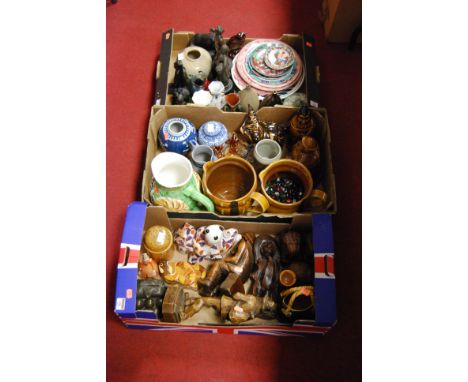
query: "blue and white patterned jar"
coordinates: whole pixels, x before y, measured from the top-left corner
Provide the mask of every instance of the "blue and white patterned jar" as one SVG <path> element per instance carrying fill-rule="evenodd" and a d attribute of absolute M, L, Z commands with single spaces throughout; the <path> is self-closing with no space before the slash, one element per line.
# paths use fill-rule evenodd
<path fill-rule="evenodd" d="M 197 135 L 195 126 L 188 120 L 183 118 L 171 118 L 164 122 L 164 124 L 160 127 L 158 137 L 160 143 L 164 150 L 181 154 L 184 154 L 188 152 L 191 144 L 196 146 L 197 140 Z"/>
<path fill-rule="evenodd" d="M 201 145 L 207 145 L 212 147 L 219 146 L 223 146 L 228 139 L 228 132 L 226 128 L 222 123 L 215 121 L 208 121 L 202 125 L 199 129 L 198 134 L 198 140 Z"/>

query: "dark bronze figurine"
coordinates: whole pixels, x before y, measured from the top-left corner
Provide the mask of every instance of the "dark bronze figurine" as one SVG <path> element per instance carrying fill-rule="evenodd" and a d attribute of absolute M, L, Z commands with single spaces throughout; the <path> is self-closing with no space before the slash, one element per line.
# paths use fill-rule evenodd
<path fill-rule="evenodd" d="M 240 50 L 244 44 L 246 37 L 246 33 L 242 32 L 239 32 L 228 40 L 227 44 L 229 48 L 229 56 L 232 60 L 235 56 Z"/>

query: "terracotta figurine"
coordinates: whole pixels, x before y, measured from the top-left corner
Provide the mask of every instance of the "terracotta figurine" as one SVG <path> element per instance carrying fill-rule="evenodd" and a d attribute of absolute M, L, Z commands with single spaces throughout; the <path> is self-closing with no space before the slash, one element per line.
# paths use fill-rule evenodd
<path fill-rule="evenodd" d="M 149 279 L 147 278 L 159 279 L 158 267 L 157 266 L 156 261 L 149 257 L 147 253 L 144 253 L 140 255 L 140 256 L 138 264 L 138 278 L 141 279 Z"/>

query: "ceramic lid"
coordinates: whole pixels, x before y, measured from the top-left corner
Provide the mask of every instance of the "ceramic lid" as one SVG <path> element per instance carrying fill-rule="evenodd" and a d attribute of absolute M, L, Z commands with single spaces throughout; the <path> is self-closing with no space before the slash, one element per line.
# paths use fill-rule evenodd
<path fill-rule="evenodd" d="M 218 146 L 223 144 L 227 141 L 228 137 L 228 133 L 226 127 L 222 123 L 215 121 L 208 121 L 201 126 L 199 130 L 199 142 L 202 144 L 206 144 L 212 146 Z"/>
<path fill-rule="evenodd" d="M 143 241 L 146 248 L 150 251 L 158 252 L 162 252 L 166 250 L 172 243 L 173 238 L 171 231 L 167 227 L 155 225 L 149 228 L 145 233 Z"/>

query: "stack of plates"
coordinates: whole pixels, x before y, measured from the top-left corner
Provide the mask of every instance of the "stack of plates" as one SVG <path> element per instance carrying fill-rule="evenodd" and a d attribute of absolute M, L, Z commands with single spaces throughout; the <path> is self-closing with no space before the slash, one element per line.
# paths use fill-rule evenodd
<path fill-rule="evenodd" d="M 262 97 L 275 91 L 283 99 L 299 90 L 305 78 L 305 73 L 303 69 L 303 65 L 300 57 L 294 49 L 288 45 L 278 40 L 264 39 L 252 41 L 244 46 L 234 58 L 231 72 L 232 78 L 237 87 L 241 90 L 248 86 L 252 88 Z"/>

